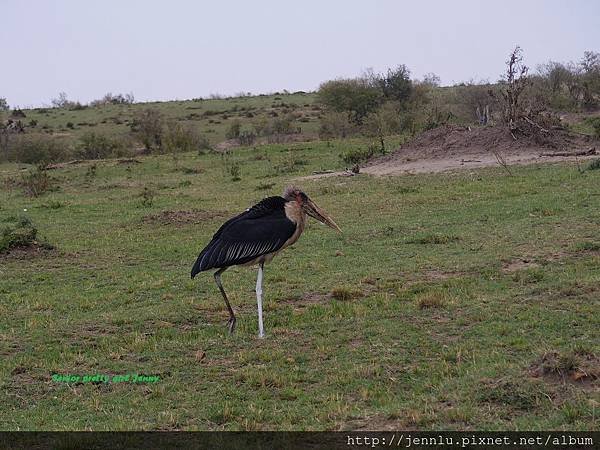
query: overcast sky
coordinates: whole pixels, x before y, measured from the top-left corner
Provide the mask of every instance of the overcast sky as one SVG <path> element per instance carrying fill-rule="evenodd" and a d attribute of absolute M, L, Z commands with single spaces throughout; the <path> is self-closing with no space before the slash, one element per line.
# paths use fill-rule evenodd
<path fill-rule="evenodd" d="M 509 53 L 517 43 L 523 48 L 527 64 L 533 67 L 550 59 L 557 61 L 579 60 L 585 50 L 600 51 L 600 0 L 485 1 L 317 0 L 188 1 L 180 0 L 105 0 L 99 1 L 63 0 L 0 0 L 0 97 L 6 97 L 10 105 L 25 107 L 47 104 L 63 90 L 70 99 L 87 102 L 108 93 L 133 93 L 137 101 L 187 99 L 216 93 L 231 94 L 242 92 L 264 93 L 284 90 L 315 90 L 323 80 L 359 75 L 366 67 L 381 71 L 405 63 L 417 79 L 430 71 L 438 74 L 445 85 L 473 78 L 495 80 L 500 76 Z"/>

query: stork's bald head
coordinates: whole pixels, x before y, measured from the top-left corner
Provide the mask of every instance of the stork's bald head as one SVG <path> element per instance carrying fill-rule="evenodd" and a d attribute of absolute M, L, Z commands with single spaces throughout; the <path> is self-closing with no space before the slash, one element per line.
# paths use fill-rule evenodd
<path fill-rule="evenodd" d="M 337 225 L 328 215 L 324 210 L 323 210 L 299 188 L 293 185 L 285 188 L 282 197 L 288 202 L 295 201 L 302 210 L 308 215 L 336 230 L 341 232 L 340 228 Z"/>

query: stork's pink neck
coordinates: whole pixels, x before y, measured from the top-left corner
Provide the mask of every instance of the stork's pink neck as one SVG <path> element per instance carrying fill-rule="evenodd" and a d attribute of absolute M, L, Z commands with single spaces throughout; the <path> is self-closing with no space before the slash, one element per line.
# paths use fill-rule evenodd
<path fill-rule="evenodd" d="M 285 213 L 288 219 L 295 223 L 300 230 L 303 230 L 305 225 L 307 216 L 302 207 L 295 201 L 287 201 L 284 206 L 285 210 Z"/>

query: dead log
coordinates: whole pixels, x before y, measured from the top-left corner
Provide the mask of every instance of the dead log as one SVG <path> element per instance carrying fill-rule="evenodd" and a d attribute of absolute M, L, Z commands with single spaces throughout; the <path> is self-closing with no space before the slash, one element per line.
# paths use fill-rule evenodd
<path fill-rule="evenodd" d="M 548 157 L 560 157 L 583 156 L 589 156 L 596 155 L 597 153 L 596 149 L 593 147 L 587 150 L 576 152 L 561 152 L 547 153 L 543 153 L 539 156 Z"/>

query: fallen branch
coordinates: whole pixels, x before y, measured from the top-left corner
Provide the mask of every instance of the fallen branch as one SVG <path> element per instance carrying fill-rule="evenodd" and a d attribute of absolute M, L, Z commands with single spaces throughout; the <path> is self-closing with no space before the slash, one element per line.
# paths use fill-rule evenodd
<path fill-rule="evenodd" d="M 530 124 L 535 126 L 543 132 L 548 132 L 548 130 L 542 127 L 538 124 L 533 121 L 527 117 L 525 116 L 523 116 L 523 119 Z"/>
<path fill-rule="evenodd" d="M 576 152 L 563 152 L 547 153 L 543 153 L 539 156 L 548 157 L 562 157 L 583 156 L 587 156 L 596 155 L 597 153 L 596 149 L 592 147 L 593 148 L 591 148 L 587 150 Z"/>

